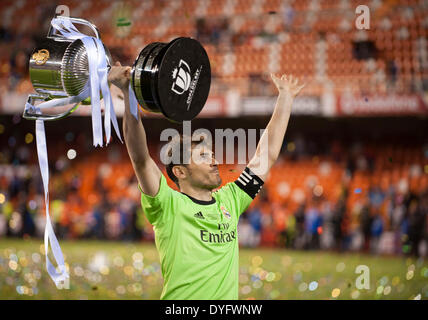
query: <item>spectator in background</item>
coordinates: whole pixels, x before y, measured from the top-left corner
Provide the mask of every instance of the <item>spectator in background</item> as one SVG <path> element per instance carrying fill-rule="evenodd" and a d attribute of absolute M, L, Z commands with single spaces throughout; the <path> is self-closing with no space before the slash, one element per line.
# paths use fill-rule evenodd
<path fill-rule="evenodd" d="M 262 218 L 262 213 L 259 206 L 254 206 L 253 208 L 248 211 L 248 220 L 252 230 L 252 232 L 250 241 L 252 246 L 255 247 L 259 245 L 260 243 L 261 231 L 262 227 L 261 216 Z"/>
<path fill-rule="evenodd" d="M 284 247 L 286 242 L 286 213 L 285 209 L 281 204 L 277 203 L 273 203 L 272 206 L 272 214 L 275 231 L 277 237 L 276 242 L 277 246 L 282 247 Z"/>
<path fill-rule="evenodd" d="M 419 245 L 422 239 L 423 239 L 425 227 L 426 217 L 425 209 L 418 200 L 414 199 L 410 204 L 408 212 L 408 237 L 410 249 L 410 254 L 419 257 Z"/>
<path fill-rule="evenodd" d="M 70 182 L 69 188 L 70 192 L 74 192 L 77 193 L 81 186 L 81 181 L 80 174 L 76 172 Z"/>
<path fill-rule="evenodd" d="M 361 210 L 360 217 L 360 224 L 364 238 L 363 251 L 367 252 L 369 250 L 370 246 L 370 241 L 372 225 L 372 218 L 370 208 L 370 203 L 368 198 L 366 198 L 366 199 Z"/>
<path fill-rule="evenodd" d="M 233 35 L 230 34 L 229 29 L 229 20 L 226 18 L 213 18 L 209 19 L 203 18 L 198 18 L 196 21 L 196 35 L 197 39 L 203 43 L 210 43 L 214 45 L 218 49 L 222 47 L 228 48 L 232 41 Z"/>
<path fill-rule="evenodd" d="M 384 223 L 381 215 L 379 211 L 376 210 L 373 216 L 372 221 L 371 230 L 371 234 L 370 249 L 372 253 L 378 253 L 379 249 L 379 241 L 384 229 Z"/>
<path fill-rule="evenodd" d="M 305 215 L 306 203 L 302 202 L 297 209 L 294 214 L 296 226 L 296 236 L 294 244 L 294 248 L 299 249 L 303 249 L 305 244 L 305 219 L 306 219 Z"/>
<path fill-rule="evenodd" d="M 120 236 L 122 231 L 121 228 L 121 219 L 119 211 L 116 205 L 112 209 L 107 212 L 106 217 L 105 232 L 107 239 L 113 240 L 117 240 Z"/>
<path fill-rule="evenodd" d="M 36 228 L 35 235 L 38 237 L 43 237 L 46 223 L 46 220 L 45 213 L 41 211 L 43 210 L 39 210 L 36 215 L 34 220 L 35 222 L 35 230 Z M 63 234 L 59 232 L 58 232 L 57 236 L 61 238 L 63 237 Z"/>
<path fill-rule="evenodd" d="M 240 218 L 238 225 L 239 243 L 244 247 L 252 247 L 251 240 L 251 232 L 252 232 L 250 223 L 248 222 L 248 218 L 246 213 L 243 213 Z"/>
<path fill-rule="evenodd" d="M 271 246 L 269 247 L 275 246 L 276 242 L 276 234 L 271 213 L 272 212 L 268 212 L 264 211 L 262 215 L 261 220 L 262 225 L 261 240 L 261 244 L 267 246 Z"/>
<path fill-rule="evenodd" d="M 322 225 L 322 220 L 320 211 L 317 203 L 313 202 L 309 207 L 306 213 L 305 223 L 306 243 L 306 248 L 311 250 L 315 249 L 319 249 L 319 229 Z"/>
<path fill-rule="evenodd" d="M 94 237 L 98 239 L 103 239 L 105 236 L 105 220 L 104 215 L 105 217 L 105 212 L 103 209 L 103 205 L 97 205 L 93 208 L 95 209 L 92 211 L 92 216 L 93 222 L 91 230 L 91 237 Z"/>
<path fill-rule="evenodd" d="M 370 187 L 369 192 L 369 197 L 371 206 L 375 209 L 379 209 L 381 205 L 382 205 L 385 198 L 385 192 L 377 185 L 373 185 L 375 186 Z"/>
<path fill-rule="evenodd" d="M 137 241 L 141 239 L 142 235 L 141 230 L 138 225 L 137 220 L 138 222 L 138 210 L 139 204 L 135 203 L 133 203 L 130 198 L 130 205 L 131 203 L 130 212 L 130 240 L 133 241 Z"/>
<path fill-rule="evenodd" d="M 394 233 L 395 253 L 401 253 L 402 237 L 405 233 L 402 232 L 402 225 L 406 211 L 404 203 L 404 197 L 402 194 L 396 193 L 393 198 L 392 213 L 391 217 L 390 222 L 391 227 Z"/>
<path fill-rule="evenodd" d="M 154 231 L 152 226 L 147 219 L 146 215 L 144 214 L 143 210 L 139 204 L 137 207 L 137 219 L 138 229 L 142 231 L 141 232 L 143 239 L 146 240 L 153 241 L 154 239 Z"/>
<path fill-rule="evenodd" d="M 343 237 L 342 226 L 344 218 L 346 211 L 346 206 L 345 202 L 342 197 L 336 204 L 333 213 L 332 221 L 333 229 L 333 233 L 335 248 L 337 250 L 342 250 L 342 241 Z"/>
<path fill-rule="evenodd" d="M 8 191 L 10 198 L 14 198 L 17 197 L 20 192 L 21 189 L 22 191 L 23 186 L 23 182 L 21 178 L 19 178 L 15 171 L 12 179 L 11 180 L 9 186 Z"/>
<path fill-rule="evenodd" d="M 372 172 L 373 174 L 375 162 L 375 151 L 374 147 L 370 146 L 367 146 L 365 149 L 364 156 L 366 160 L 367 164 L 367 168 L 371 174 Z"/>
<path fill-rule="evenodd" d="M 32 210 L 29 204 L 26 203 L 23 209 L 23 236 L 25 237 L 29 237 L 27 236 L 33 237 L 35 234 L 36 228 L 34 219 L 35 215 L 35 210 Z"/>
<path fill-rule="evenodd" d="M 352 177 L 355 171 L 356 167 L 356 162 L 354 156 L 352 154 L 348 154 L 346 160 L 346 171 L 349 176 Z"/>
<path fill-rule="evenodd" d="M 208 42 L 209 40 L 209 33 L 207 29 L 206 22 L 207 21 L 203 18 L 199 18 L 197 19 L 196 20 L 196 38 L 203 43 Z"/>
<path fill-rule="evenodd" d="M 295 246 L 295 240 L 297 235 L 296 224 L 296 216 L 289 214 L 286 221 L 286 247 L 289 248 L 294 248 Z"/>
<path fill-rule="evenodd" d="M 0 41 L 5 42 L 11 42 L 13 39 L 13 35 L 10 31 L 10 30 L 1 26 L 0 27 Z"/>
<path fill-rule="evenodd" d="M 307 149 L 308 149 L 307 143 L 304 138 L 301 134 L 297 134 L 294 140 L 295 150 L 295 155 L 298 161 L 299 160 L 303 158 L 307 155 L 308 151 Z"/>
<path fill-rule="evenodd" d="M 28 212 L 27 208 L 27 204 L 26 193 L 23 191 L 19 191 L 18 196 L 18 200 L 17 209 L 15 212 L 19 217 L 19 221 L 20 219 L 19 227 L 16 223 L 14 230 L 15 235 L 20 237 L 24 236 L 27 232 L 30 233 L 34 233 L 34 224 Z"/>
<path fill-rule="evenodd" d="M 351 237 L 348 249 L 355 251 L 360 251 L 363 247 L 364 239 L 360 221 L 363 205 L 362 201 L 356 201 L 351 209 L 349 220 L 349 227 L 348 231 L 349 231 Z"/>
<path fill-rule="evenodd" d="M 60 199 L 56 199 L 50 202 L 50 211 L 51 216 L 53 219 L 53 221 L 56 221 L 55 226 L 56 231 L 57 229 L 58 235 L 58 236 L 62 237 L 66 237 L 68 232 L 68 229 L 64 226 L 63 226 L 61 222 L 63 218 L 65 204 L 63 203 L 65 202 Z M 43 217 L 43 225 L 45 222 L 45 217 Z"/>
<path fill-rule="evenodd" d="M 321 202 L 321 204 L 322 228 L 322 232 L 320 236 L 320 244 L 322 249 L 330 249 L 333 247 L 335 239 L 334 238 L 334 234 L 333 211 L 331 207 L 331 203 L 329 201 L 325 200 Z"/>
<path fill-rule="evenodd" d="M 122 234 L 121 238 L 124 240 L 131 241 L 136 240 L 137 235 L 136 224 L 136 205 L 132 203 L 131 199 L 125 198 L 120 202 L 119 211 L 121 216 Z"/>
<path fill-rule="evenodd" d="M 209 21 L 209 34 L 210 32 L 209 38 L 210 44 L 211 42 L 214 46 L 218 47 L 220 41 L 219 41 L 221 36 L 222 26 L 217 23 L 214 21 Z"/>
<path fill-rule="evenodd" d="M 394 89 L 396 85 L 398 72 L 398 68 L 396 63 L 395 60 L 388 59 L 386 63 L 387 84 L 387 87 L 390 89 Z"/>

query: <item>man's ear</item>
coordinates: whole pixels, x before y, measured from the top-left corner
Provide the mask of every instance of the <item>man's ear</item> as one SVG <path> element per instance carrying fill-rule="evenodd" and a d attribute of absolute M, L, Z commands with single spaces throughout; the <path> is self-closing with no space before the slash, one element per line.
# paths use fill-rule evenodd
<path fill-rule="evenodd" d="M 173 174 L 178 178 L 181 179 L 183 179 L 187 177 L 187 171 L 185 167 L 183 166 L 174 166 L 172 169 Z"/>

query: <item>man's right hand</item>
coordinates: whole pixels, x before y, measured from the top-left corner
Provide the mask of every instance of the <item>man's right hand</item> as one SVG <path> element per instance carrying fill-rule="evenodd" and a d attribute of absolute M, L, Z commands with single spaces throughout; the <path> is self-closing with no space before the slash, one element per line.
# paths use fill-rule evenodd
<path fill-rule="evenodd" d="M 120 62 L 115 62 L 117 63 L 113 66 L 112 66 L 110 71 L 108 75 L 108 82 L 113 84 L 123 91 L 127 92 L 129 85 L 129 84 L 131 73 L 132 68 L 128 66 L 127 67 L 121 66 Z"/>

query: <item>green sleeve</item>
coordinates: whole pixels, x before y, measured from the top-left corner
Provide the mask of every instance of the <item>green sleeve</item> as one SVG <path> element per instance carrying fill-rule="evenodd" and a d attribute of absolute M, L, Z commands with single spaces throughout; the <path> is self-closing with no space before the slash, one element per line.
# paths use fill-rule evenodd
<path fill-rule="evenodd" d="M 160 180 L 159 189 L 156 195 L 152 196 L 145 194 L 142 190 L 140 184 L 138 187 L 141 193 L 141 205 L 145 215 L 150 223 L 155 226 L 165 223 L 172 213 L 173 189 L 168 186 L 165 176 L 162 173 Z"/>

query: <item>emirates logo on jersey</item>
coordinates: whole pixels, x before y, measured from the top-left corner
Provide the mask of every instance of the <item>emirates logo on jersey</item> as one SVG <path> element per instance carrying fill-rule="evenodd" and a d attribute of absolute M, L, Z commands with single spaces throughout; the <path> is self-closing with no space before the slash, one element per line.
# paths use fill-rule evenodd
<path fill-rule="evenodd" d="M 229 210 L 228 212 L 224 206 L 221 206 L 220 208 L 223 214 L 227 219 L 231 219 L 231 214 L 230 216 Z"/>

